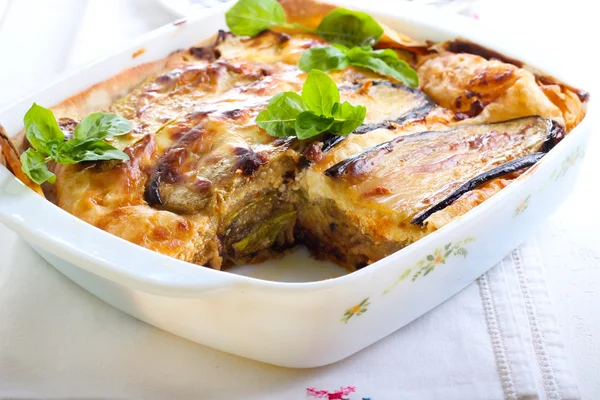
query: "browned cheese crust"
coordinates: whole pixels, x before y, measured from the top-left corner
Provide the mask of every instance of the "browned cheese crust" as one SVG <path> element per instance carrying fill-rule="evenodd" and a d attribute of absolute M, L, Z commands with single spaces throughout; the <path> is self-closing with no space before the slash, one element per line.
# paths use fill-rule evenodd
<path fill-rule="evenodd" d="M 69 135 L 82 117 L 93 111 L 104 110 L 126 117 L 135 127 L 129 134 L 110 141 L 130 156 L 130 162 L 93 162 L 53 167 L 57 177 L 55 188 L 46 193 L 61 208 L 95 226 L 131 242 L 175 258 L 217 268 L 234 263 L 259 262 L 303 242 L 319 257 L 327 257 L 350 269 L 366 266 L 442 227 L 509 185 L 518 173 L 504 175 L 467 192 L 449 206 L 430 215 L 422 226 L 414 223 L 415 216 L 483 172 L 509 161 L 545 150 L 550 136 L 562 127 L 568 132 L 585 116 L 584 97 L 574 89 L 482 48 L 448 43 L 428 47 L 385 26 L 385 35 L 378 47 L 394 48 L 419 72 L 420 88 L 410 89 L 364 69 L 352 67 L 329 73 L 340 89 L 342 99 L 368 107 L 366 122 L 347 138 L 323 135 L 308 141 L 272 137 L 253 123 L 273 95 L 286 91 L 299 92 L 307 75 L 295 66 L 304 50 L 327 43 L 316 36 L 294 31 L 279 32 L 267 31 L 253 38 L 240 38 L 223 31 L 206 43 L 173 54 L 164 59 L 130 69 L 53 107 L 62 129 Z M 335 6 L 298 0 L 282 0 L 290 21 L 313 27 Z M 32 183 L 19 172 L 16 148 L 7 146 L 5 136 L 0 133 L 0 144 L 14 173 L 26 183 Z"/>

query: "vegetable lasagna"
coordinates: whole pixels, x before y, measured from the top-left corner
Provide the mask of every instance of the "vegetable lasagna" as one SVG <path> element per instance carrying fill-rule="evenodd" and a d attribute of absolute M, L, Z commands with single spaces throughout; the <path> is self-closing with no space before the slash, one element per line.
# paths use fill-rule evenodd
<path fill-rule="evenodd" d="M 164 59 L 132 68 L 51 108 L 62 134 L 53 147 L 29 138 L 29 127 L 23 143 L 2 143 L 7 164 L 16 175 L 33 188 L 40 190 L 31 171 L 40 166 L 18 154 L 30 148 L 48 166 L 48 181 L 41 186 L 44 195 L 62 209 L 107 232 L 144 247 L 178 259 L 217 269 L 234 264 L 262 262 L 298 245 L 306 245 L 316 257 L 327 258 L 352 271 L 375 262 L 407 246 L 460 217 L 507 186 L 541 158 L 583 119 L 587 94 L 523 64 L 462 38 L 440 43 L 416 41 L 375 22 L 382 32 L 370 26 L 365 14 L 301 0 L 255 1 L 263 14 L 272 6 L 273 22 L 265 26 L 247 26 L 243 7 L 253 2 L 243 0 L 226 15 L 231 32 L 222 30 L 207 42 L 173 53 Z M 101 119 L 112 114 L 129 125 L 116 135 L 99 134 L 105 124 L 115 131 L 115 123 Z M 335 25 L 365 34 L 359 38 L 326 27 L 330 14 L 339 19 Z M 94 119 L 83 122 L 88 114 L 102 111 Z M 33 129 L 43 130 L 32 121 Z"/>

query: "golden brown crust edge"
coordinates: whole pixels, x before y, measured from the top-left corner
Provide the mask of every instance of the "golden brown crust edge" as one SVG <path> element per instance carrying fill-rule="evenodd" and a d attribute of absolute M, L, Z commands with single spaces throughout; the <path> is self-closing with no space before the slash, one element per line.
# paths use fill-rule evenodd
<path fill-rule="evenodd" d="M 129 68 L 70 97 L 51 107 L 57 119 L 64 116 L 83 115 L 106 108 L 115 101 L 126 94 L 148 77 L 160 71 L 166 67 L 168 62 L 175 54 L 172 54 L 159 60 L 142 64 Z M 0 153 L 3 157 L 0 162 L 8 167 L 11 172 L 22 182 L 40 195 L 44 196 L 41 187 L 33 182 L 29 177 L 22 172 L 19 155 L 28 148 L 23 129 L 11 138 L 0 124 Z"/>
<path fill-rule="evenodd" d="M 148 77 L 164 69 L 173 54 L 159 60 L 142 64 L 126 69 L 119 73 L 103 81 L 99 82 L 76 94 L 71 96 L 60 102 L 50 107 L 57 119 L 66 116 L 86 115 L 106 108 L 119 98 L 124 96 Z M 10 138 L 11 143 L 21 152 L 27 149 L 27 144 L 24 138 L 24 130 L 22 130 Z"/>
<path fill-rule="evenodd" d="M 4 159 L 0 159 L 0 163 L 6 165 L 9 170 L 22 182 L 37 193 L 44 197 L 44 194 L 40 186 L 34 182 L 26 175 L 22 172 L 19 152 L 16 147 L 8 136 L 3 126 L 0 124 L 0 155 L 4 155 Z"/>
<path fill-rule="evenodd" d="M 170 55 L 162 59 L 132 67 L 124 70 L 116 75 L 94 85 L 74 95 L 51 107 L 55 114 L 57 119 L 64 116 L 83 115 L 103 109 L 108 107 L 115 101 L 124 96 L 148 77 L 160 71 L 165 68 Z"/>
<path fill-rule="evenodd" d="M 182 60 L 182 55 L 187 49 L 180 51 L 175 51 L 160 59 L 125 69 L 119 73 L 103 81 L 99 82 L 51 107 L 57 118 L 65 116 L 84 115 L 107 108 L 117 100 L 125 96 L 141 83 L 147 78 L 164 70 L 171 64 L 176 63 Z M 215 43 L 216 34 L 194 45 L 195 46 L 205 46 Z"/>

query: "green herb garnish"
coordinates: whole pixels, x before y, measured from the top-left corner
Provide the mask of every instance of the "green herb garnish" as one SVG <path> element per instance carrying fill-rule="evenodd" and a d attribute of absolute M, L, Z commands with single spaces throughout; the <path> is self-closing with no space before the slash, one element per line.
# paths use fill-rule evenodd
<path fill-rule="evenodd" d="M 284 10 L 280 3 L 275 0 L 239 0 L 227 11 L 226 16 L 227 25 L 234 34 L 242 36 L 254 36 L 265 30 L 275 26 L 300 29 L 317 34 L 334 45 L 314 48 L 304 51 L 299 62 L 299 69 L 308 72 L 315 68 L 325 71 L 343 69 L 350 65 L 367 68 L 412 87 L 418 87 L 418 77 L 416 71 L 409 66 L 405 61 L 399 59 L 397 53 L 391 49 L 373 50 L 371 46 L 375 45 L 384 33 L 383 28 L 368 14 L 343 8 L 337 8 L 328 13 L 315 30 L 307 28 L 297 24 L 287 24 Z"/>
<path fill-rule="evenodd" d="M 327 41 L 350 47 L 357 46 L 372 46 L 379 41 L 384 31 L 374 18 L 363 12 L 355 11 L 342 8 L 336 8 L 326 15 L 317 28 L 316 33 Z"/>
<path fill-rule="evenodd" d="M 278 137 L 295 136 L 295 122 L 298 116 L 307 109 L 300 94 L 293 92 L 283 92 L 272 97 L 266 109 L 259 113 L 256 119 L 257 125 L 266 130 L 270 135 Z"/>
<path fill-rule="evenodd" d="M 328 13 L 315 30 L 298 24 L 287 24 L 284 10 L 280 3 L 275 0 L 238 0 L 225 14 L 227 25 L 232 33 L 241 36 L 255 36 L 263 31 L 276 26 L 287 28 L 298 29 L 317 34 L 332 43 L 337 43 L 349 46 L 372 46 L 379 40 L 383 33 L 383 28 L 368 14 L 343 8 L 338 8 Z"/>
<path fill-rule="evenodd" d="M 418 76 L 415 70 L 408 65 L 404 60 L 400 60 L 396 52 L 391 49 L 374 50 L 370 47 L 357 47 L 349 48 L 340 44 L 336 44 L 332 46 L 316 47 L 304 51 L 299 61 L 299 68 L 304 71 L 309 71 L 313 69 L 319 69 L 325 71 L 344 69 L 349 65 L 353 65 L 370 69 L 376 72 L 399 81 L 408 86 L 413 87 L 418 87 Z"/>
<path fill-rule="evenodd" d="M 72 139 L 65 141 L 65 136 L 58 124 L 52 111 L 34 103 L 24 117 L 26 137 L 32 147 L 23 153 L 20 158 L 23 172 L 39 185 L 45 182 L 55 183 L 56 176 L 48 170 L 46 163 L 52 159 L 61 164 L 75 164 L 83 161 L 116 160 L 129 161 L 128 155 L 107 143 L 103 139 L 128 133 L 133 127 L 127 119 L 114 114 L 102 113 L 93 113 L 84 118 L 75 128 Z"/>
<path fill-rule="evenodd" d="M 294 92 L 286 92 L 278 94 L 271 99 L 266 109 L 259 113 L 256 119 L 257 125 L 266 130 L 270 135 L 279 137 L 290 136 L 296 136 L 300 139 L 307 139 L 324 132 L 328 132 L 338 135 L 346 135 L 352 132 L 363 123 L 366 115 L 366 108 L 362 106 L 354 106 L 347 102 L 340 103 L 340 93 L 334 81 L 325 73 L 315 69 L 310 72 L 303 86 L 301 95 Z"/>
<path fill-rule="evenodd" d="M 280 3 L 275 0 L 238 0 L 225 14 L 227 25 L 233 34 L 241 36 L 254 36 L 274 26 L 284 25 L 286 19 L 285 12 Z"/>

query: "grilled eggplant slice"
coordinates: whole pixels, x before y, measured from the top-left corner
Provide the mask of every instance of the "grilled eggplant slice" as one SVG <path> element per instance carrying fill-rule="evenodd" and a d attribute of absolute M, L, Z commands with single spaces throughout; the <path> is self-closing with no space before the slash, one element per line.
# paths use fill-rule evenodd
<path fill-rule="evenodd" d="M 502 159 L 506 154 L 494 155 L 499 150 L 503 152 L 525 152 L 529 149 L 547 149 L 547 144 L 556 134 L 555 126 L 551 120 L 535 117 L 527 117 L 498 123 L 463 126 L 444 131 L 429 131 L 406 135 L 378 145 L 333 166 L 325 171 L 325 175 L 332 177 L 346 177 L 363 180 L 370 174 L 378 170 L 396 175 L 405 172 L 395 164 L 388 161 L 398 161 L 404 168 L 404 164 L 412 166 L 416 173 L 424 172 L 428 173 L 443 166 L 438 164 L 428 164 L 432 161 L 439 162 L 443 160 L 446 164 L 459 165 L 458 158 L 450 160 L 449 156 L 467 155 L 476 156 L 485 159 L 488 154 Z M 488 158 L 487 163 L 494 162 Z M 412 152 L 415 157 L 411 157 Z"/>
<path fill-rule="evenodd" d="M 412 223 L 422 226 L 429 216 L 438 211 L 442 210 L 450 205 L 464 194 L 474 189 L 480 185 L 491 180 L 525 168 L 533 166 L 536 163 L 546 154 L 542 152 L 534 153 L 518 159 L 510 161 L 506 163 L 478 175 L 466 182 L 444 199 L 433 206 L 422 212 L 413 219 Z"/>
<path fill-rule="evenodd" d="M 369 148 L 329 167 L 319 163 L 308 168 L 301 177 L 301 186 L 308 203 L 298 217 L 300 226 L 308 230 L 311 223 L 312 234 L 321 233 L 317 240 L 327 242 L 339 253 L 346 255 L 346 266 L 375 261 L 419 239 L 428 233 L 427 227 L 420 226 L 427 217 L 478 184 L 532 164 L 540 158 L 557 132 L 552 121 L 538 117 L 527 117 L 500 123 L 460 126 L 448 130 L 420 132 L 397 137 Z M 347 235 L 325 233 L 333 223 L 337 227 L 350 227 L 370 239 L 357 242 L 336 239 Z M 316 218 L 310 215 L 318 204 L 327 204 L 329 212 Z M 314 228 L 314 224 L 323 224 L 318 228 Z"/>
<path fill-rule="evenodd" d="M 355 133 L 363 133 L 383 127 L 387 127 L 392 123 L 400 124 L 410 119 L 422 119 L 436 106 L 426 94 L 420 90 L 387 81 L 373 81 L 369 80 L 362 84 L 343 86 L 339 88 L 343 101 L 348 101 L 352 104 L 365 106 L 368 111 L 363 125 L 356 129 Z"/>
<path fill-rule="evenodd" d="M 358 127 L 353 133 L 362 134 L 379 129 L 392 129 L 406 122 L 424 119 L 437 105 L 422 91 L 386 81 L 366 81 L 365 83 L 339 87 L 343 101 L 348 101 L 353 104 L 364 105 L 367 109 L 367 115 L 364 124 Z M 347 136 L 328 135 L 323 141 L 322 152 L 326 152 L 344 140 Z"/>

